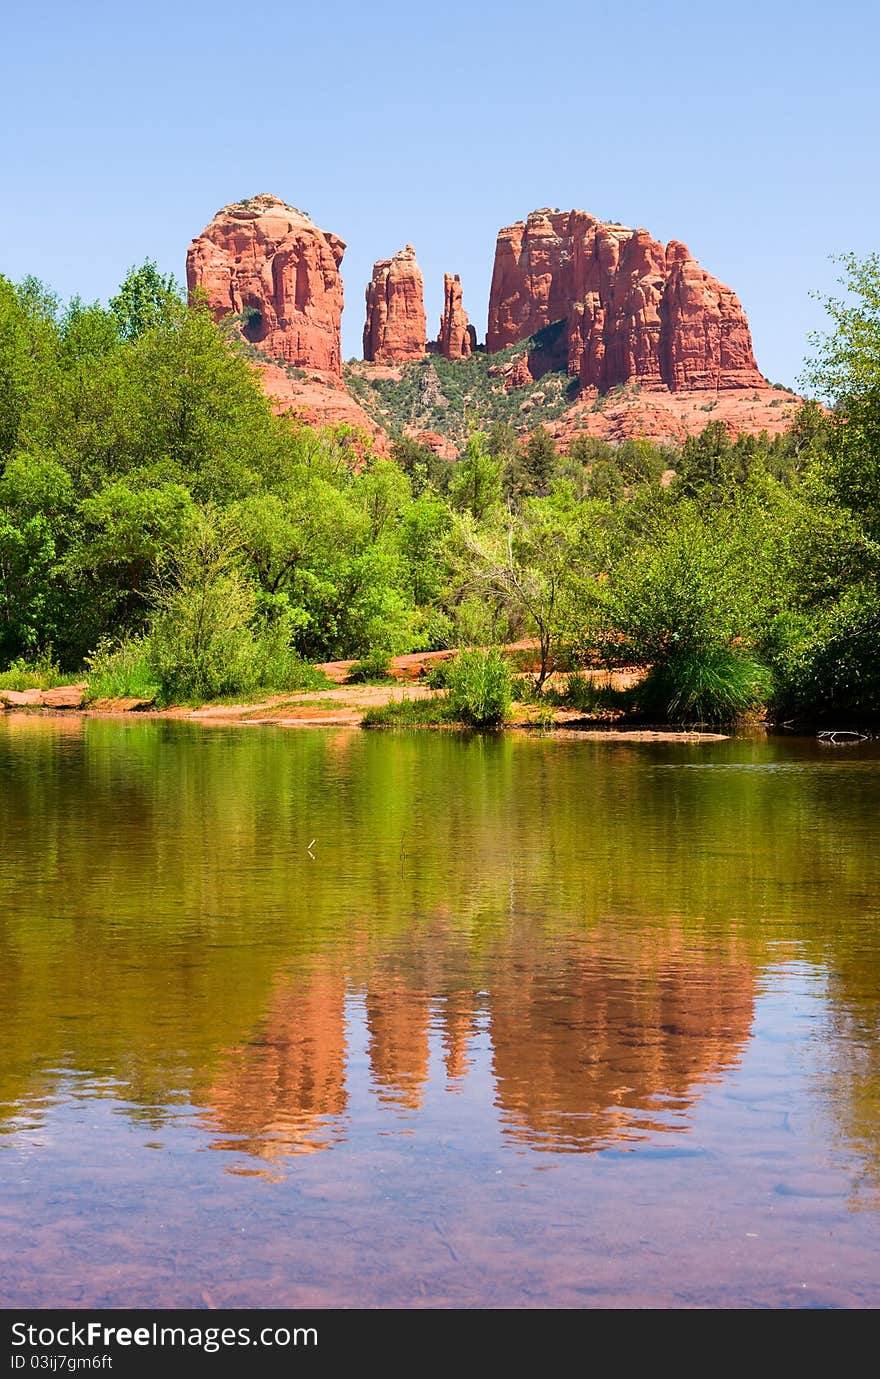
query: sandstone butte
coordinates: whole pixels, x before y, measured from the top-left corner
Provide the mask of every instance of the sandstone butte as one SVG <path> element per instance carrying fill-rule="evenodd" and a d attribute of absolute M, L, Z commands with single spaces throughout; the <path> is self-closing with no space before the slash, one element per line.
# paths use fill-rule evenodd
<path fill-rule="evenodd" d="M 550 428 L 561 446 L 583 432 L 615 440 L 638 436 L 679 442 L 714 420 L 724 421 L 731 433 L 786 430 L 800 399 L 766 383 L 755 362 L 747 318 L 735 293 L 704 270 L 679 240 L 662 245 L 645 230 L 601 221 L 583 211 L 540 210 L 499 232 L 491 287 L 486 348 L 491 354 L 521 343 L 524 353 L 500 366 L 505 390 L 528 389 L 546 368 L 565 369 L 580 382 L 580 396 Z M 322 231 L 304 214 L 273 195 L 263 195 L 224 207 L 193 242 L 187 256 L 187 287 L 204 291 L 216 320 L 232 317 L 278 410 L 294 410 L 306 423 L 358 427 L 382 453 L 391 441 L 385 429 L 351 396 L 342 380 L 340 333 L 343 293 L 340 265 L 346 245 L 338 235 Z M 476 335 L 464 311 L 459 276 L 445 274 L 443 311 L 437 344 L 426 345 L 422 277 L 411 245 L 375 265 L 368 290 L 363 369 L 398 377 L 403 366 L 432 349 L 450 359 L 466 359 L 476 348 Z M 532 392 L 522 406 L 517 429 L 530 430 L 541 421 L 539 393 Z M 528 342 L 543 331 L 541 351 L 534 351 Z M 443 439 L 431 432 L 432 448 L 446 449 Z"/>
<path fill-rule="evenodd" d="M 320 230 L 308 216 L 267 193 L 223 208 L 190 246 L 185 266 L 189 291 L 201 288 L 217 321 L 233 313 L 240 317 L 240 330 L 244 339 L 273 361 L 341 376 L 340 328 L 343 305 L 343 288 L 340 266 L 346 245 L 338 236 Z"/>
<path fill-rule="evenodd" d="M 767 386 L 754 358 L 749 326 L 737 295 L 701 268 L 684 244 L 673 240 L 665 248 L 645 230 L 602 222 L 585 212 L 539 210 L 499 232 L 490 294 L 487 350 L 493 354 L 561 322 L 558 363 L 579 379 L 582 387 L 603 393 L 632 381 L 665 386 L 670 391 L 763 388 Z"/>
<path fill-rule="evenodd" d="M 252 348 L 263 385 L 278 410 L 292 410 L 313 425 L 347 425 L 357 427 L 372 437 L 375 448 L 386 450 L 387 436 L 345 390 L 341 374 L 341 319 L 344 297 L 340 266 L 346 245 L 338 235 L 320 230 L 305 214 L 269 193 L 223 207 L 188 248 L 186 274 L 189 293 L 202 290 L 217 322 L 234 315 L 241 338 Z"/>
<path fill-rule="evenodd" d="M 364 359 L 369 362 L 398 363 L 422 358 L 426 351 L 426 320 L 422 277 L 412 245 L 408 245 L 391 258 L 374 263 L 371 280 L 366 289 L 366 319 L 363 336 Z"/>
<path fill-rule="evenodd" d="M 477 343 L 475 328 L 470 325 L 462 303 L 462 290 L 459 274 L 453 275 L 446 273 L 444 277 L 444 305 L 437 344 L 438 352 L 450 361 L 468 357 L 475 351 Z"/>

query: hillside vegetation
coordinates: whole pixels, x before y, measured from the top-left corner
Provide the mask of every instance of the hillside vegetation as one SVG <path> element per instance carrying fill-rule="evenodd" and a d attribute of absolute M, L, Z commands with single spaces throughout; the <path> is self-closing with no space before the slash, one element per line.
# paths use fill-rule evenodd
<path fill-rule="evenodd" d="M 565 404 L 566 377 L 552 369 L 526 390 L 504 391 L 504 357 L 476 355 L 464 366 L 433 357 L 403 369 L 392 400 L 376 380 L 372 405 L 394 406 L 400 434 L 388 459 L 345 428 L 316 432 L 289 416 L 274 416 L 249 361 L 201 306 L 187 307 L 175 285 L 148 263 L 131 273 L 109 306 L 59 302 L 36 280 L 0 285 L 0 665 L 16 684 L 85 671 L 102 692 L 143 694 L 174 702 L 315 684 L 314 662 L 346 656 L 379 665 L 388 653 L 538 640 L 540 672 L 525 693 L 590 698 L 578 667 L 629 663 L 649 672 L 628 710 L 681 721 L 726 721 L 763 706 L 778 716 L 872 716 L 880 709 L 880 265 L 844 260 L 845 300 L 828 302 L 831 332 L 816 343 L 812 385 L 836 405 L 833 417 L 805 404 L 786 435 L 732 438 L 719 421 L 675 450 L 636 440 L 616 447 L 581 436 L 560 455 L 544 427 L 518 431 L 524 404 L 543 392 L 542 416 Z M 441 412 L 460 440 L 456 459 L 445 460 L 401 433 L 407 424 L 428 429 Z M 547 681 L 555 666 L 572 678 Z"/>

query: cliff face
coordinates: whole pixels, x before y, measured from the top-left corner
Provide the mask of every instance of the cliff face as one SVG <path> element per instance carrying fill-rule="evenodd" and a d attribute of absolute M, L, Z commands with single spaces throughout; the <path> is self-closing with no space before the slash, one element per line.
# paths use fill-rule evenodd
<path fill-rule="evenodd" d="M 346 244 L 336 235 L 321 231 L 307 216 L 273 196 L 266 194 L 224 207 L 192 243 L 187 254 L 186 273 L 189 292 L 203 289 L 217 321 L 233 312 L 241 316 L 242 336 L 270 359 L 341 376 L 340 322 L 343 305 L 343 285 L 339 269 Z"/>
<path fill-rule="evenodd" d="M 678 240 L 665 248 L 645 230 L 604 223 L 582 211 L 552 212 L 544 210 L 499 232 L 490 297 L 487 349 L 492 353 L 524 340 L 555 322 L 565 322 L 566 367 L 584 386 L 604 391 L 633 379 L 665 385 L 671 389 L 718 389 L 765 386 L 753 355 L 748 321 L 735 294 L 703 270 Z"/>
<path fill-rule="evenodd" d="M 462 303 L 462 290 L 459 276 L 446 273 L 444 277 L 444 305 L 437 344 L 440 354 L 452 361 L 470 356 L 476 347 L 476 332 L 470 324 Z"/>
<path fill-rule="evenodd" d="M 426 319 L 423 295 L 423 281 L 412 246 L 408 245 L 391 259 L 376 262 L 366 292 L 366 320 L 363 337 L 364 359 L 371 362 L 396 363 L 420 358 L 426 353 Z"/>

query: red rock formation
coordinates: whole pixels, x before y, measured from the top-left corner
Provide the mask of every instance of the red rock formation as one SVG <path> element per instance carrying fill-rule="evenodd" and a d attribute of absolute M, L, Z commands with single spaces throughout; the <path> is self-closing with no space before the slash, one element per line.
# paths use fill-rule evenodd
<path fill-rule="evenodd" d="M 645 230 L 604 223 L 583 211 L 553 212 L 544 209 L 499 232 L 490 298 L 487 349 L 492 353 L 533 336 L 557 321 L 565 324 L 568 372 L 579 377 L 582 385 L 602 392 L 633 379 L 677 389 L 719 389 L 766 386 L 753 357 L 748 321 L 735 294 L 699 267 L 684 245 L 673 240 L 666 250 Z"/>
<path fill-rule="evenodd" d="M 439 352 L 448 359 L 455 360 L 470 356 L 476 347 L 476 334 L 474 328 L 469 324 L 467 315 L 463 308 L 460 276 L 446 273 L 444 277 L 444 309 L 441 317 L 438 344 Z"/>
<path fill-rule="evenodd" d="M 661 304 L 662 373 L 671 389 L 725 389 L 765 385 L 753 357 L 749 327 L 740 303 L 733 291 L 708 274 L 690 255 L 687 246 L 672 240 L 667 249 L 667 281 Z"/>
<path fill-rule="evenodd" d="M 420 358 L 426 353 L 426 320 L 423 297 L 423 281 L 412 246 L 408 245 L 391 259 L 374 263 L 372 278 L 366 290 L 366 319 L 363 338 L 364 359 L 371 362 L 401 362 Z"/>
<path fill-rule="evenodd" d="M 202 288 L 217 321 L 233 312 L 241 317 L 241 335 L 270 359 L 341 376 L 340 322 L 343 305 L 343 287 L 339 268 L 346 244 L 334 234 L 321 231 L 306 215 L 273 196 L 266 194 L 224 207 L 189 247 L 186 264 L 189 293 Z"/>
<path fill-rule="evenodd" d="M 510 392 L 529 385 L 534 381 L 529 366 L 527 355 L 520 355 L 515 361 L 512 367 L 506 375 L 504 381 L 505 392 Z"/>

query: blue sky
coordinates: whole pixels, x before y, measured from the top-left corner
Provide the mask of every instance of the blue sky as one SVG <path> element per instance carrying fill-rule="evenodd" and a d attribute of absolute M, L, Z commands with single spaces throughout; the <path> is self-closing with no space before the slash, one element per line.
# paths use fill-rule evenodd
<path fill-rule="evenodd" d="M 413 242 L 425 277 L 429 332 L 437 328 L 444 270 L 461 273 L 466 308 L 483 336 L 496 230 L 539 206 L 576 207 L 686 241 L 703 265 L 737 290 L 750 316 L 759 366 L 771 379 L 791 383 L 801 369 L 808 333 L 825 319 L 809 292 L 834 288 L 833 252 L 880 249 L 877 76 L 880 9 L 872 0 L 743 0 L 723 8 L 694 0 L 626 0 L 625 4 L 441 3 L 232 4 L 224 0 L 27 4 L 6 0 L 0 102 L 5 192 L 0 220 L 0 271 L 15 279 L 34 271 L 64 296 L 108 297 L 132 263 L 149 256 L 182 278 L 187 244 L 222 204 L 271 190 L 346 239 L 344 354 L 360 354 L 364 287 L 373 261 Z"/>

